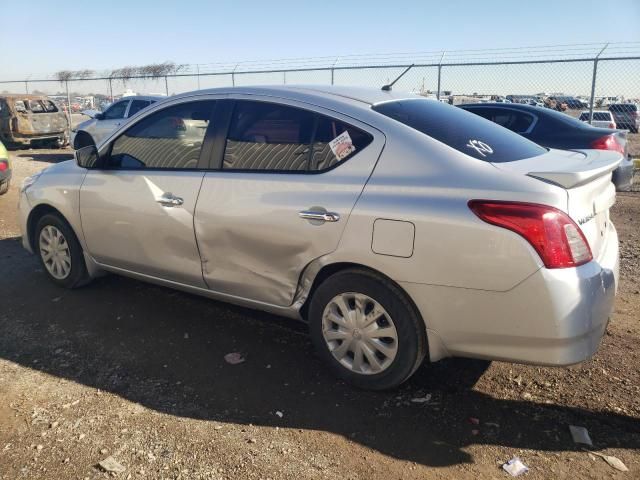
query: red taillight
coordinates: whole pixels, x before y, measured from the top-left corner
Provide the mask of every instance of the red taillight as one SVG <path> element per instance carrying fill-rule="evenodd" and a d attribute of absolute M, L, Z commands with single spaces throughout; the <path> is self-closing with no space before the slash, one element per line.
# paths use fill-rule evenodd
<path fill-rule="evenodd" d="M 468 204 L 469 208 L 481 219 L 486 222 L 515 232 L 527 240 L 537 252 L 547 268 L 559 268 L 576 267 L 592 260 L 592 254 L 587 241 L 580 229 L 567 214 L 553 207 L 537 204 L 518 202 L 511 202 L 484 200 L 471 200 Z"/>
<path fill-rule="evenodd" d="M 2 172 L 8 170 L 8 162 L 5 160 L 0 160 L 0 172 Z"/>
<path fill-rule="evenodd" d="M 591 144 L 591 148 L 595 149 L 610 150 L 616 151 L 624 155 L 624 148 L 622 144 L 620 144 L 615 135 L 607 135 L 594 140 Z"/>
<path fill-rule="evenodd" d="M 614 123 L 610 123 L 608 127 L 608 128 L 612 129 L 616 129 L 616 124 Z"/>

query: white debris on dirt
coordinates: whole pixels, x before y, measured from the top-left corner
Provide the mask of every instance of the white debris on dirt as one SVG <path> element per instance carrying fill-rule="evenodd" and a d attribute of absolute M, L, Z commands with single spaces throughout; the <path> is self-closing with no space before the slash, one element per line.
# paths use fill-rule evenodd
<path fill-rule="evenodd" d="M 111 473 L 111 472 L 116 473 L 122 473 L 126 471 L 126 468 L 111 456 L 110 456 L 99 462 L 99 466 L 105 471 Z"/>
<path fill-rule="evenodd" d="M 504 470 L 512 476 L 516 477 L 525 473 L 529 471 L 529 468 L 517 457 L 516 456 L 501 466 Z"/>
<path fill-rule="evenodd" d="M 576 426 L 570 425 L 569 427 L 574 443 L 583 444 L 593 446 L 592 441 L 586 428 L 581 426 Z"/>

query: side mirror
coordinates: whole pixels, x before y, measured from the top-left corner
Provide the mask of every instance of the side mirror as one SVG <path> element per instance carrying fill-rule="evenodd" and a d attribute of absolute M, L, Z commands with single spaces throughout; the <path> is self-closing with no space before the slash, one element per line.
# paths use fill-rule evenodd
<path fill-rule="evenodd" d="M 83 168 L 90 169 L 96 168 L 98 163 L 99 158 L 97 149 L 95 145 L 90 145 L 77 150 L 75 151 L 75 157 L 77 165 Z"/>
<path fill-rule="evenodd" d="M 99 120 L 103 120 L 104 118 L 104 114 L 102 113 L 96 113 L 93 117 L 94 119 Z"/>

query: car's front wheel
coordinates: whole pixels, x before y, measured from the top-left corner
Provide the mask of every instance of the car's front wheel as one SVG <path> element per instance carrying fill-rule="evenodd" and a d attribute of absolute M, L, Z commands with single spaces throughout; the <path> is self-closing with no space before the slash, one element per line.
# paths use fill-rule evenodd
<path fill-rule="evenodd" d="M 41 262 L 50 279 L 60 286 L 67 288 L 74 288 L 86 284 L 90 279 L 87 270 L 82 249 L 73 231 L 66 221 L 56 214 L 45 214 L 37 223 L 35 231 L 35 245 Z"/>
<path fill-rule="evenodd" d="M 408 379 L 421 364 L 428 350 L 424 323 L 404 293 L 393 282 L 366 270 L 355 269 L 339 272 L 326 279 L 315 291 L 309 309 L 310 330 L 313 343 L 320 355 L 338 377 L 360 388 L 380 390 L 396 387 Z"/>

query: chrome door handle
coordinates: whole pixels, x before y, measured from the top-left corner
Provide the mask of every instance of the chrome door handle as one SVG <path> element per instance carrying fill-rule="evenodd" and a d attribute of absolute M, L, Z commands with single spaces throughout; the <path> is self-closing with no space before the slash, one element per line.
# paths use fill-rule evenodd
<path fill-rule="evenodd" d="M 311 220 L 314 220 L 328 222 L 336 222 L 340 220 L 340 214 L 332 212 L 314 211 L 300 211 L 299 214 L 300 218 Z"/>
<path fill-rule="evenodd" d="M 162 196 L 155 201 L 164 206 L 170 207 L 179 206 L 183 205 L 184 201 L 183 198 L 178 197 L 169 192 L 162 194 Z"/>

